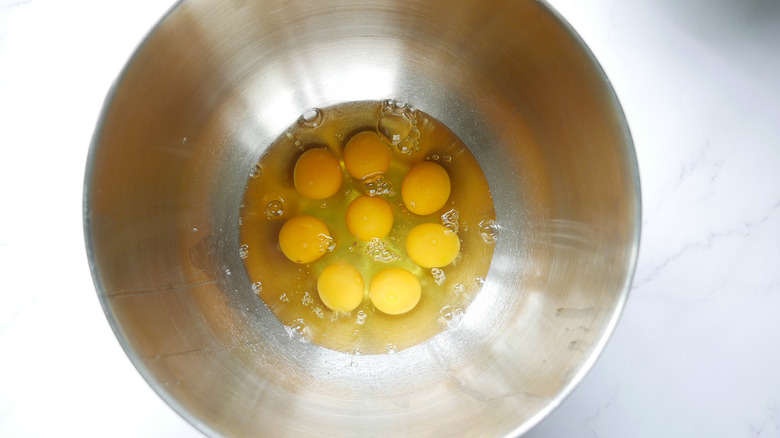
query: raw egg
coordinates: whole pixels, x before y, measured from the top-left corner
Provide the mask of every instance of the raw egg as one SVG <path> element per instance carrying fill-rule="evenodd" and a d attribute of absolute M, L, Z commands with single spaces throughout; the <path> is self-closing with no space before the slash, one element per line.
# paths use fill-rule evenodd
<path fill-rule="evenodd" d="M 411 167 L 411 168 L 402 181 L 401 194 L 404 203 L 409 210 L 418 215 L 427 215 L 435 212 L 445 206 L 450 194 L 450 179 L 446 170 L 439 164 L 429 161 L 423 161 Z"/>
<path fill-rule="evenodd" d="M 347 170 L 350 175 L 358 180 L 384 173 L 388 170 L 392 157 L 392 152 L 389 148 L 374 131 L 363 131 L 353 136 L 347 143 L 343 151 L 343 159 Z"/>
<path fill-rule="evenodd" d="M 406 240 L 406 247 L 407 255 L 418 265 L 425 268 L 438 268 L 448 265 L 454 261 L 460 250 L 460 240 L 456 234 L 441 224 L 433 223 L 427 223 L 416 226 L 410 230 Z"/>
<path fill-rule="evenodd" d="M 303 196 L 310 199 L 322 199 L 327 198 L 333 195 L 340 189 L 343 179 L 343 174 L 342 169 L 336 157 L 327 150 L 323 148 L 314 148 L 303 153 L 297 161 L 293 172 L 294 185 L 297 191 Z"/>
<path fill-rule="evenodd" d="M 318 278 L 317 283 L 317 288 L 319 296 L 323 303 L 330 309 L 339 312 L 350 312 L 360 305 L 364 297 L 364 282 L 362 276 L 358 270 L 350 264 L 344 263 L 336 263 L 325 268 Z"/>
<path fill-rule="evenodd" d="M 296 263 L 307 264 L 312 262 L 323 256 L 328 250 L 333 241 L 326 225 L 320 220 L 311 216 L 297 216 L 288 220 L 282 227 L 279 233 L 279 244 L 282 251 L 288 259 Z"/>
<path fill-rule="evenodd" d="M 380 311 L 387 314 L 394 315 L 406 313 L 415 307 L 421 298 L 421 285 L 416 276 L 406 269 L 400 268 L 387 268 L 376 274 L 370 283 L 369 290 L 370 299 L 373 305 Z"/>
<path fill-rule="evenodd" d="M 388 201 L 383 198 L 361 195 L 350 203 L 346 211 L 346 222 L 349 230 L 354 236 L 363 241 L 369 241 L 375 238 L 383 238 L 388 235 L 392 228 L 393 224 L 393 216 L 392 209 Z"/>

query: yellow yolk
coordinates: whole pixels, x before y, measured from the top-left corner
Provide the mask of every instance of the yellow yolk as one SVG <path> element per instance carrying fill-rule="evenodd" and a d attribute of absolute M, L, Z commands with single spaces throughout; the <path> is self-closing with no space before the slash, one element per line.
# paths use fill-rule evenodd
<path fill-rule="evenodd" d="M 347 227 L 354 236 L 363 241 L 369 241 L 374 238 L 383 238 L 388 235 L 392 228 L 393 224 L 393 214 L 389 202 L 382 198 L 361 195 L 350 203 L 346 211 L 346 219 Z"/>
<path fill-rule="evenodd" d="M 339 312 L 350 312 L 360 305 L 364 297 L 364 281 L 359 271 L 351 265 L 344 263 L 338 263 L 329 266 L 321 273 L 317 281 L 317 289 L 320 298 L 329 309 Z"/>
<path fill-rule="evenodd" d="M 427 215 L 435 212 L 444 206 L 448 199 L 450 194 L 450 178 L 446 171 L 443 167 L 436 163 L 428 161 L 424 161 L 413 166 L 409 171 L 402 181 L 401 194 L 404 203 L 409 210 L 418 215 Z"/>
<path fill-rule="evenodd" d="M 406 313 L 416 306 L 421 297 L 421 285 L 416 276 L 407 270 L 400 268 L 388 268 L 381 271 L 371 280 L 369 288 L 369 294 L 371 302 L 377 309 L 386 314 L 395 315 Z"/>
<path fill-rule="evenodd" d="M 457 235 L 440 224 L 432 223 L 417 225 L 409 232 L 406 242 L 406 247 L 407 255 L 419 266 L 426 268 L 442 267 L 452 263 L 459 253 L 460 247 L 460 242 Z"/>
<path fill-rule="evenodd" d="M 322 148 L 316 148 L 309 150 L 302 154 L 296 163 L 293 176 L 295 188 L 302 196 L 311 199 L 322 199 L 327 198 L 333 195 L 340 189 L 343 179 L 343 174 L 342 169 L 336 157 L 327 150 Z"/>
<path fill-rule="evenodd" d="M 381 174 L 387 171 L 390 165 L 392 156 L 392 152 L 389 148 L 374 131 L 363 131 L 353 136 L 347 143 L 343 152 L 343 157 L 346 168 L 350 175 L 357 179 L 361 180 L 367 177 Z"/>
<path fill-rule="evenodd" d="M 279 234 L 279 244 L 282 251 L 288 259 L 294 262 L 304 264 L 310 263 L 318 259 L 328 252 L 328 248 L 332 241 L 329 231 L 326 225 L 318 219 L 311 216 L 296 216 L 287 221 L 282 227 Z"/>

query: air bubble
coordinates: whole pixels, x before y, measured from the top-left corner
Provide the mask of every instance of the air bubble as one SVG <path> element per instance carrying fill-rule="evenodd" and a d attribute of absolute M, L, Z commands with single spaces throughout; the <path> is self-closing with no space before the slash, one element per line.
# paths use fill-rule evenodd
<path fill-rule="evenodd" d="M 386 353 L 389 354 L 395 354 L 397 351 L 397 346 L 394 344 L 391 343 L 387 345 L 386 349 Z"/>
<path fill-rule="evenodd" d="M 304 294 L 301 301 L 304 307 L 305 306 L 309 306 L 313 301 L 313 300 L 310 295 L 309 292 L 304 292 Z"/>
<path fill-rule="evenodd" d="M 443 270 L 439 268 L 432 268 L 431 271 L 434 281 L 437 285 L 441 285 L 445 282 L 446 278 L 445 274 Z"/>
<path fill-rule="evenodd" d="M 193 232 L 198 232 L 198 228 L 196 227 L 194 227 L 190 230 Z"/>
<path fill-rule="evenodd" d="M 284 200 L 280 198 L 275 199 L 270 201 L 266 206 L 265 213 L 268 219 L 271 220 L 278 218 L 284 215 Z"/>
<path fill-rule="evenodd" d="M 289 326 L 284 327 L 291 339 L 301 342 L 309 342 L 311 338 L 311 330 L 307 327 L 302 319 L 297 319 Z"/>
<path fill-rule="evenodd" d="M 377 126 L 377 132 L 386 143 L 394 147 L 400 152 L 406 154 L 411 154 L 415 152 L 419 149 L 419 144 L 420 132 L 417 126 L 417 109 L 406 103 L 393 100 L 386 100 L 381 109 Z"/>
<path fill-rule="evenodd" d="M 324 317 L 324 312 L 321 307 L 317 306 L 312 308 L 312 311 L 318 318 L 323 319 Z"/>
<path fill-rule="evenodd" d="M 225 271 L 226 275 L 230 276 L 231 274 L 232 276 L 232 271 L 230 269 L 226 269 Z"/>
<path fill-rule="evenodd" d="M 279 298 L 280 302 L 281 301 L 286 303 L 291 301 L 290 300 L 286 293 L 282 293 Z"/>
<path fill-rule="evenodd" d="M 483 286 L 485 282 L 485 278 L 480 276 L 476 276 L 478 277 L 475 277 L 475 283 L 480 286 Z"/>
<path fill-rule="evenodd" d="M 459 307 L 448 306 L 444 306 L 440 311 L 440 316 L 438 320 L 440 326 L 444 329 L 452 329 L 456 327 L 460 322 L 462 318 L 463 314 L 463 310 Z"/>
<path fill-rule="evenodd" d="M 465 289 L 465 285 L 459 283 L 454 286 L 454 292 L 459 295 L 464 293 Z"/>
<path fill-rule="evenodd" d="M 400 256 L 386 245 L 380 238 L 373 238 L 368 244 L 366 248 L 367 253 L 374 261 L 388 263 L 400 260 Z"/>
<path fill-rule="evenodd" d="M 262 282 L 258 281 L 253 283 L 252 284 L 251 286 L 253 293 L 258 294 L 259 294 L 262 292 L 263 288 Z"/>
<path fill-rule="evenodd" d="M 298 120 L 299 124 L 303 127 L 308 128 L 315 128 L 319 127 L 322 123 L 323 119 L 323 113 L 320 109 L 316 108 L 312 108 L 301 115 Z"/>
<path fill-rule="evenodd" d="M 360 310 L 359 312 L 358 310 L 356 324 L 361 325 L 362 325 L 365 323 L 367 316 L 367 314 L 362 310 Z"/>
<path fill-rule="evenodd" d="M 250 171 L 250 175 L 249 173 L 250 178 L 256 178 L 260 176 L 261 174 L 262 169 L 260 165 L 261 164 L 255 164 L 251 170 Z"/>
<path fill-rule="evenodd" d="M 480 228 L 480 234 L 483 240 L 487 243 L 491 244 L 496 242 L 498 237 L 499 231 L 499 226 L 495 220 L 484 220 L 479 224 Z"/>
<path fill-rule="evenodd" d="M 329 252 L 333 252 L 336 248 L 336 244 L 334 239 L 330 236 L 323 234 L 319 234 L 319 249 L 323 251 Z"/>
<path fill-rule="evenodd" d="M 445 213 L 441 216 L 442 224 L 448 231 L 448 232 L 456 234 L 459 232 L 459 213 L 456 209 L 451 209 Z"/>
<path fill-rule="evenodd" d="M 437 154 L 429 154 L 426 156 L 426 160 L 431 161 L 438 161 L 440 158 L 441 157 Z"/>
<path fill-rule="evenodd" d="M 249 255 L 249 247 L 247 244 L 243 244 L 239 246 L 239 255 L 241 259 L 247 259 Z"/>
<path fill-rule="evenodd" d="M 301 151 L 305 150 L 304 149 L 302 142 L 299 140 L 295 140 L 294 143 L 295 148 Z"/>
<path fill-rule="evenodd" d="M 364 194 L 370 196 L 378 196 L 382 195 L 389 196 L 394 196 L 395 192 L 390 182 L 384 179 L 383 175 L 377 175 L 379 176 L 364 179 L 361 187 Z"/>
<path fill-rule="evenodd" d="M 353 361 L 353 362 L 350 363 L 350 366 L 354 368 L 357 368 L 358 367 L 358 363 Z"/>

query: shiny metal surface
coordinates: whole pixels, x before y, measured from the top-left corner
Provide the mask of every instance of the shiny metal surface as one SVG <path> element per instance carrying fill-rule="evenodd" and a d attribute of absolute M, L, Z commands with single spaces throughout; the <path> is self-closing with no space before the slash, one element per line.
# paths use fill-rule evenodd
<path fill-rule="evenodd" d="M 174 409 L 206 434 L 230 436 L 447 436 L 510 436 L 525 432 L 559 404 L 590 367 L 612 331 L 626 298 L 636 258 L 640 223 L 638 174 L 630 136 L 618 103 L 602 71 L 579 39 L 544 3 L 529 0 L 492 2 L 398 1 L 189 1 L 180 2 L 158 25 L 134 55 L 109 96 L 94 137 L 85 183 L 85 225 L 88 254 L 103 308 L 127 354 L 148 382 Z M 305 110 L 346 101 L 404 99 L 443 122 L 464 140 L 482 165 L 494 196 L 500 234 L 485 285 L 456 328 L 394 355 L 354 356 L 295 341 L 252 292 L 238 253 L 237 213 L 249 171 L 264 148 Z"/>

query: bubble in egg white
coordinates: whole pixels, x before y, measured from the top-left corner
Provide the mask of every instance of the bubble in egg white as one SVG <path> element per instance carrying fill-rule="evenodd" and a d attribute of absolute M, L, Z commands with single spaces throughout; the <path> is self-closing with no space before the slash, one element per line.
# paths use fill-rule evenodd
<path fill-rule="evenodd" d="M 299 342 L 309 342 L 311 338 L 311 329 L 304 323 L 303 319 L 297 319 L 289 326 L 285 326 L 286 331 L 287 331 L 290 338 Z"/>
<path fill-rule="evenodd" d="M 496 242 L 498 238 L 499 230 L 499 226 L 495 220 L 484 220 L 479 224 L 480 228 L 480 234 L 483 240 L 487 243 L 491 244 Z"/>
<path fill-rule="evenodd" d="M 450 232 L 457 234 L 459 231 L 459 212 L 455 209 L 451 209 L 443 214 L 441 217 L 442 223 Z"/>
<path fill-rule="evenodd" d="M 462 318 L 463 314 L 463 310 L 459 307 L 448 306 L 444 306 L 440 311 L 440 316 L 438 320 L 440 326 L 444 329 L 452 329 L 458 326 Z"/>
<path fill-rule="evenodd" d="M 323 121 L 324 115 L 323 111 L 317 108 L 312 108 L 304 113 L 299 117 L 298 122 L 302 127 L 309 128 L 316 128 L 320 126 Z"/>
<path fill-rule="evenodd" d="M 266 217 L 270 220 L 278 218 L 284 215 L 284 201 L 278 197 L 277 199 L 271 200 L 267 205 L 265 211 Z"/>
<path fill-rule="evenodd" d="M 253 293 L 258 294 L 262 292 L 263 288 L 262 282 L 258 281 L 253 283 L 252 284 L 251 286 Z"/>
<path fill-rule="evenodd" d="M 382 139 L 388 144 L 394 147 L 400 152 L 404 154 L 414 154 L 419 148 L 419 144 L 420 132 L 417 126 L 417 112 L 415 108 L 406 103 L 393 100 L 386 100 L 381 109 L 377 126 L 377 132 Z"/>
<path fill-rule="evenodd" d="M 431 268 L 431 273 L 435 283 L 438 285 L 442 285 L 445 282 L 446 278 L 445 272 L 442 269 L 438 268 Z"/>

